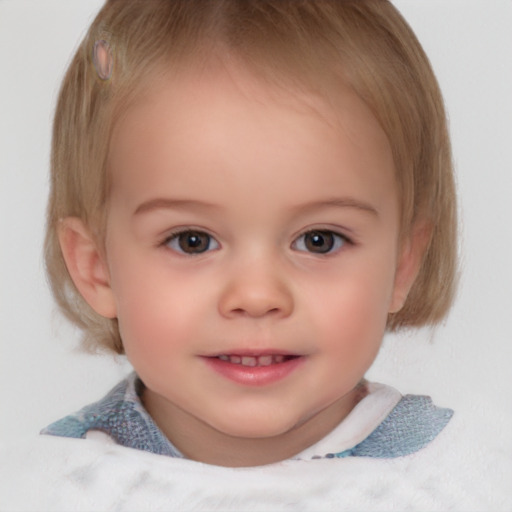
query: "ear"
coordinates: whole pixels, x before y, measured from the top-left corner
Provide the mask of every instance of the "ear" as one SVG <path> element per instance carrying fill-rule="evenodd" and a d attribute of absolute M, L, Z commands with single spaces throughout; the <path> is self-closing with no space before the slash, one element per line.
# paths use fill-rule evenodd
<path fill-rule="evenodd" d="M 410 233 L 402 242 L 397 263 L 392 299 L 390 304 L 389 313 L 395 313 L 401 310 L 413 285 L 422 264 L 424 254 L 430 242 L 432 231 L 432 227 L 430 223 L 422 222 L 417 222 L 413 227 Z"/>
<path fill-rule="evenodd" d="M 99 314 L 108 318 L 115 318 L 117 314 L 114 296 L 110 286 L 108 269 L 103 257 L 97 246 L 96 242 L 90 231 L 80 219 L 75 217 L 67 217 L 60 222 L 58 233 L 61 250 L 69 273 L 77 289 L 89 305 Z"/>

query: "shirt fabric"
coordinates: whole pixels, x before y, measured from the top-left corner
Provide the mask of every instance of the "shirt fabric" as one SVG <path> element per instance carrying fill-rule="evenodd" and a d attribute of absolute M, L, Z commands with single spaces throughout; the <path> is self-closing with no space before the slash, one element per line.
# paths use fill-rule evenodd
<path fill-rule="evenodd" d="M 414 453 L 431 442 L 446 426 L 453 414 L 453 410 L 436 407 L 428 396 L 402 395 L 393 388 L 382 384 L 367 383 L 368 393 L 339 425 L 325 437 L 292 458 L 302 460 L 322 458 L 339 458 L 351 456 L 362 456 L 380 458 L 394 458 Z M 133 373 L 117 385 L 102 399 L 50 425 L 41 431 L 42 434 L 75 438 L 93 437 L 96 432 L 102 432 L 121 445 L 162 455 L 185 458 L 175 446 L 170 442 L 148 414 L 140 399 L 144 386 L 137 374 Z"/>

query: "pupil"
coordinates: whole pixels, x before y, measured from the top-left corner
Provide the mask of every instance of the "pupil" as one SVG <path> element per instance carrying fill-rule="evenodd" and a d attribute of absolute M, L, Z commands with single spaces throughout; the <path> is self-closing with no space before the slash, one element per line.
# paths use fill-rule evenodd
<path fill-rule="evenodd" d="M 306 234 L 305 244 L 308 250 L 312 252 L 321 253 L 327 253 L 333 248 L 334 244 L 334 238 L 332 234 L 333 233 L 317 231 L 313 231 L 313 232 Z"/>
<path fill-rule="evenodd" d="M 179 242 L 180 247 L 184 252 L 189 253 L 199 253 L 203 252 L 208 249 L 209 245 L 209 237 L 207 234 L 195 232 L 183 233 L 185 234 L 180 235 Z"/>

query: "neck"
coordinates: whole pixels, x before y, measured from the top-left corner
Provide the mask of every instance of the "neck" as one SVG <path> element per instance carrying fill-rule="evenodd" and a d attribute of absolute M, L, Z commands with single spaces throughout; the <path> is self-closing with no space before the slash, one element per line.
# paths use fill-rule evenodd
<path fill-rule="evenodd" d="M 171 442 L 186 458 L 209 464 L 231 467 L 245 467 L 269 464 L 289 459 L 322 439 L 340 423 L 366 394 L 366 386 L 363 383 L 328 407 L 282 434 L 270 437 L 254 437 L 248 438 L 232 436 L 216 429 L 169 402 L 164 398 L 145 388 L 142 395 L 143 403 L 157 425 Z"/>

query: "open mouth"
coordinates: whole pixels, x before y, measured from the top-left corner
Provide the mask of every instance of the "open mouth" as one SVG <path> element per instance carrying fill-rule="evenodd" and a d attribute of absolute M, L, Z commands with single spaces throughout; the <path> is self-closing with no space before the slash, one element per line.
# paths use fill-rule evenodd
<path fill-rule="evenodd" d="M 295 372 L 304 365 L 307 358 L 305 355 L 285 353 L 278 351 L 266 351 L 262 350 L 261 352 L 253 352 L 233 351 L 233 353 L 215 354 L 203 357 L 208 366 L 217 373 L 238 385 L 254 387 L 265 386 L 277 383 L 291 374 Z"/>
<path fill-rule="evenodd" d="M 274 365 L 283 363 L 301 357 L 296 355 L 270 354 L 257 356 L 239 355 L 233 355 L 223 354 L 215 357 L 218 359 L 228 363 L 249 367 L 261 367 Z"/>

